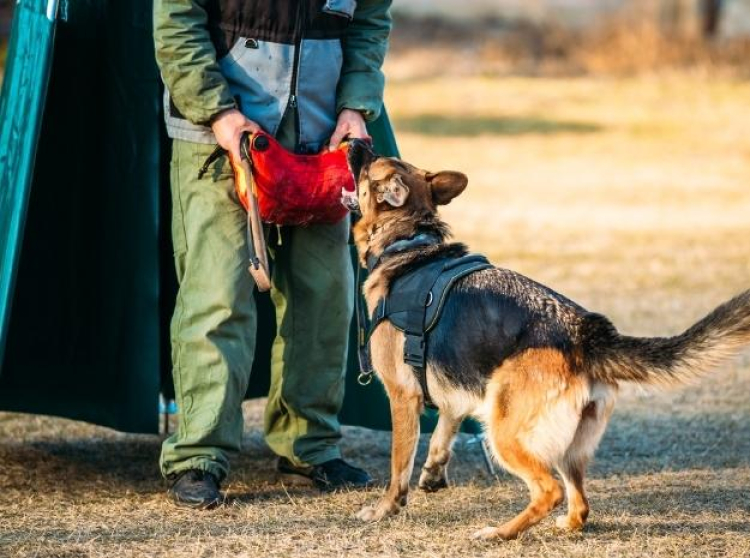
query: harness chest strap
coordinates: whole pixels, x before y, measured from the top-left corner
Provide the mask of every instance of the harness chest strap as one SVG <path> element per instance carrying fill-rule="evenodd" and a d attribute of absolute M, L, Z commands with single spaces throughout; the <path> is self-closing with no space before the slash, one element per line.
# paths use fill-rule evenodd
<path fill-rule="evenodd" d="M 358 328 L 358 357 L 360 368 L 360 374 L 357 381 L 362 385 L 367 385 L 371 382 L 374 371 L 371 361 L 369 347 L 369 340 L 374 327 L 373 322 L 367 314 L 365 301 L 361 291 L 362 284 L 361 275 L 362 268 L 357 266 L 356 282 L 358 289 L 355 300 L 355 305 Z M 421 233 L 411 238 L 399 240 L 385 248 L 380 256 L 375 256 L 371 254 L 366 255 L 367 272 L 372 273 L 384 258 L 405 251 L 433 245 L 439 242 L 439 238 L 432 233 Z M 378 315 L 376 309 L 373 315 Z"/>

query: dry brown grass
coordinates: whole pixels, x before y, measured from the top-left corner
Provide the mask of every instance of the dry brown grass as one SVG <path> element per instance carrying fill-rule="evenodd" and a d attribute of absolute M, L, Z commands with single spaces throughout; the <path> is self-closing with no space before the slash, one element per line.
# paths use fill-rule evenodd
<path fill-rule="evenodd" d="M 516 542 L 491 544 L 468 541 L 472 531 L 515 514 L 525 504 L 526 492 L 519 482 L 503 474 L 497 482 L 484 473 L 478 448 L 459 440 L 450 489 L 430 496 L 415 491 L 404 514 L 376 525 L 362 525 L 352 518 L 355 511 L 378 492 L 323 495 L 273 484 L 273 456 L 262 440 L 260 402 L 248 403 L 245 448 L 237 459 L 228 489 L 230 505 L 214 512 L 193 514 L 175 510 L 166 502 L 157 467 L 159 441 L 156 437 L 123 435 L 102 428 L 51 418 L 0 414 L 0 556 L 115 557 L 143 556 L 438 557 L 468 556 L 559 557 L 750 557 L 750 359 L 747 354 L 700 384 L 664 394 L 625 390 L 592 469 L 588 485 L 593 512 L 583 535 L 559 535 L 548 520 Z M 519 270 L 604 313 L 629 334 L 676 333 L 718 303 L 750 284 L 750 195 L 749 84 L 698 73 L 667 76 L 630 79 L 421 79 L 391 82 L 388 98 L 405 158 L 428 169 L 457 168 L 470 174 L 470 188 L 445 213 L 459 236 L 503 266 Z M 349 428 L 343 445 L 346 455 L 384 479 L 387 475 L 389 434 Z M 422 439 L 418 461 L 424 458 L 427 439 Z"/>

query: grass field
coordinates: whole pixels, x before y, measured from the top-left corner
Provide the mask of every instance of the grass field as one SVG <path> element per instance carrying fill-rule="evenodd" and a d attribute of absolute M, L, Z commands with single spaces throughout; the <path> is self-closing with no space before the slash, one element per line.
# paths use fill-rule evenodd
<path fill-rule="evenodd" d="M 479 450 L 467 437 L 458 440 L 450 489 L 430 496 L 415 491 L 404 514 L 375 525 L 361 525 L 352 515 L 382 489 L 325 496 L 273 483 L 274 458 L 261 439 L 261 402 L 247 403 L 245 444 L 228 485 L 229 505 L 214 512 L 192 514 L 175 510 L 166 502 L 157 467 L 160 439 L 128 435 L 65 420 L 0 413 L 0 556 L 111 557 L 145 556 L 422 557 L 488 556 L 538 557 L 750 557 L 750 355 L 746 353 L 699 384 L 664 394 L 625 388 L 588 482 L 592 512 L 587 530 L 577 535 L 558 534 L 549 519 L 514 543 L 481 543 L 467 540 L 474 530 L 510 517 L 526 504 L 526 489 L 504 473 L 497 480 L 485 474 Z M 404 158 L 427 169 L 459 168 L 470 176 L 469 190 L 444 211 L 457 237 L 489 255 L 497 265 L 518 270 L 611 317 L 624 333 L 647 335 L 675 334 L 731 295 L 750 286 L 750 83 L 701 72 L 630 78 L 508 78 L 488 77 L 392 79 L 387 98 Z M 390 434 L 348 428 L 343 446 L 346 455 L 384 480 L 387 476 Z M 427 441 L 423 436 L 417 461 L 423 460 Z"/>

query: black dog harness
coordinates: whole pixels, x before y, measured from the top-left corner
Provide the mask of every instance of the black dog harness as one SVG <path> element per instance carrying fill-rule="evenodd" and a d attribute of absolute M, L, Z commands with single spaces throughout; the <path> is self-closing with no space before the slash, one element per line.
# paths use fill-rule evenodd
<path fill-rule="evenodd" d="M 427 384 L 426 361 L 429 333 L 438 322 L 450 290 L 458 280 L 472 273 L 492 267 L 487 259 L 480 255 L 467 255 L 459 257 L 439 257 L 428 261 L 393 280 L 389 286 L 388 294 L 379 300 L 371 317 L 367 320 L 359 296 L 357 310 L 360 333 L 359 337 L 360 383 L 368 384 L 373 373 L 369 348 L 370 337 L 380 322 L 387 320 L 405 335 L 404 352 L 404 362 L 413 367 L 422 390 L 426 407 L 435 407 L 430 398 Z M 420 234 L 409 239 L 398 241 L 386 248 L 379 258 L 368 258 L 368 271 L 372 272 L 385 257 L 410 250 L 434 245 L 440 241 L 434 235 Z"/>

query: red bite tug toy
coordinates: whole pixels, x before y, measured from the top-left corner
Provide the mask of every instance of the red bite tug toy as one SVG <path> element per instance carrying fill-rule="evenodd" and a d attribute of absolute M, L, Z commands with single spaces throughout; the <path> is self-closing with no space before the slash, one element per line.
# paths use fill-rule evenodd
<path fill-rule="evenodd" d="M 335 223 L 347 216 L 348 211 L 341 202 L 342 189 L 354 191 L 354 183 L 347 161 L 348 148 L 346 144 L 333 151 L 326 151 L 312 155 L 298 155 L 285 150 L 272 136 L 259 131 L 250 138 L 249 155 L 261 219 L 267 223 L 282 225 L 305 225 L 315 223 Z M 248 200 L 247 177 L 241 176 L 242 168 L 234 165 L 236 177 L 235 184 L 240 201 L 247 211 L 249 205 Z"/>
<path fill-rule="evenodd" d="M 344 218 L 349 212 L 342 202 L 343 193 L 354 191 L 355 185 L 347 161 L 348 148 L 345 144 L 333 151 L 328 151 L 315 155 L 298 155 L 288 152 L 270 136 L 261 131 L 251 136 L 243 135 L 240 146 L 241 157 L 239 161 L 232 160 L 235 177 L 235 187 L 240 201 L 247 212 L 247 224 L 249 263 L 248 269 L 260 291 L 268 291 L 271 286 L 270 268 L 262 222 L 280 225 L 305 225 L 315 223 L 335 223 Z M 207 168 L 208 160 L 201 170 L 201 176 Z"/>

